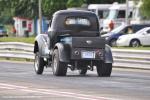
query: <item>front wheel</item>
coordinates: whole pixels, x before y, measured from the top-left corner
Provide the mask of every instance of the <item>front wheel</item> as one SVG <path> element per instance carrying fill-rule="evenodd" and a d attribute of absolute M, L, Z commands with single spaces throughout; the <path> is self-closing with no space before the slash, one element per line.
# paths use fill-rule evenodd
<path fill-rule="evenodd" d="M 59 54 L 58 49 L 55 49 L 53 54 L 52 65 L 53 74 L 57 76 L 66 76 L 67 70 L 67 64 L 65 62 L 61 62 L 59 58 Z"/>
<path fill-rule="evenodd" d="M 140 46 L 140 42 L 137 40 L 133 40 L 130 42 L 130 46 L 133 47 L 139 47 Z"/>
<path fill-rule="evenodd" d="M 44 59 L 41 57 L 40 56 L 38 52 L 35 54 L 34 67 L 36 74 L 42 74 L 44 69 L 44 64 L 45 66 L 44 62 Z"/>
<path fill-rule="evenodd" d="M 105 77 L 110 77 L 112 70 L 112 63 L 108 63 L 100 62 L 97 64 L 97 72 L 98 76 Z"/>

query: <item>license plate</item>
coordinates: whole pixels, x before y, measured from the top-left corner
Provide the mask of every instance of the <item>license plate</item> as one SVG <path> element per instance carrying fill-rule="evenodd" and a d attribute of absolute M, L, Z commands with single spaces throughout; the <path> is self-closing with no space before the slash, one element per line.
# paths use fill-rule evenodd
<path fill-rule="evenodd" d="M 93 51 L 83 51 L 81 54 L 82 58 L 91 58 L 89 59 L 94 58 L 95 58 L 95 52 Z"/>

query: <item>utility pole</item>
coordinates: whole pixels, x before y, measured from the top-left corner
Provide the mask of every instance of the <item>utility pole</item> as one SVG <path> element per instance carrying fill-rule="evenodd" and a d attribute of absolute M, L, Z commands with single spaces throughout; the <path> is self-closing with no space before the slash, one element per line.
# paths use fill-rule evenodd
<path fill-rule="evenodd" d="M 126 15 L 125 22 L 128 26 L 129 22 L 128 18 L 129 12 L 129 2 L 130 1 L 126 0 Z"/>
<path fill-rule="evenodd" d="M 39 2 L 39 31 L 41 35 L 42 33 L 42 13 L 41 6 L 42 0 L 37 1 Z"/>

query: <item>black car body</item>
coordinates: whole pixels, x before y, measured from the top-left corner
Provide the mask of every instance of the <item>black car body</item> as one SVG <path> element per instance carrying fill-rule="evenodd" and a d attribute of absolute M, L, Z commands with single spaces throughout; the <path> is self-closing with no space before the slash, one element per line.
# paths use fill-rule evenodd
<path fill-rule="evenodd" d="M 111 50 L 109 46 L 105 45 L 105 39 L 100 36 L 99 29 L 99 25 L 97 16 L 93 13 L 89 11 L 67 10 L 63 10 L 55 12 L 51 21 L 47 34 L 41 34 L 36 37 L 34 48 L 35 58 L 35 65 L 34 63 L 35 70 L 37 74 L 42 74 L 43 72 L 44 66 L 48 67 L 52 67 L 53 71 L 53 74 L 57 76 L 62 76 L 66 75 L 67 71 L 67 68 L 70 68 L 72 70 L 78 69 L 80 74 L 85 75 L 88 69 L 92 71 L 94 66 L 98 67 L 97 68 L 97 71 L 99 76 L 110 76 L 111 74 L 113 60 Z"/>

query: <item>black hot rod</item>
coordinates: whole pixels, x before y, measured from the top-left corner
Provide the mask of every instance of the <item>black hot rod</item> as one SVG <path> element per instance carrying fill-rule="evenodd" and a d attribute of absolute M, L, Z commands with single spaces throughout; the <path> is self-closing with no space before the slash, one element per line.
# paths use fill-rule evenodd
<path fill-rule="evenodd" d="M 60 10 L 53 14 L 53 16 L 51 20 L 47 34 L 40 34 L 36 37 L 34 47 L 35 59 L 34 66 L 36 74 L 42 74 L 43 72 L 44 67 L 52 67 L 53 74 L 57 76 L 64 76 L 67 74 L 67 70 L 69 67 L 72 71 L 77 70 L 78 70 L 80 75 L 84 75 L 87 73 L 87 69 L 93 71 L 95 66 L 96 67 L 98 76 L 104 76 L 108 77 L 111 75 L 112 67 L 113 60 L 111 50 L 109 46 L 105 44 L 105 39 L 100 36 L 99 29 L 99 24 L 97 16 L 93 13 L 89 11 L 69 10 Z"/>

